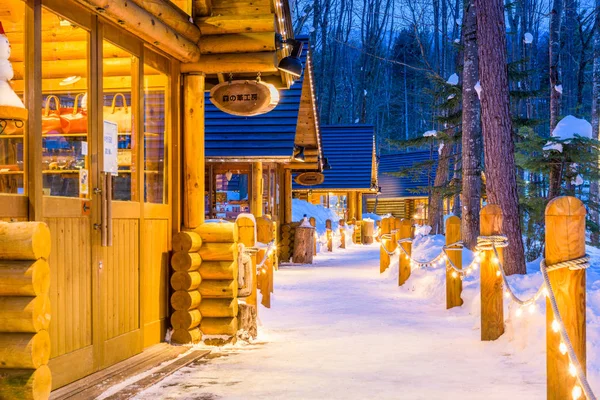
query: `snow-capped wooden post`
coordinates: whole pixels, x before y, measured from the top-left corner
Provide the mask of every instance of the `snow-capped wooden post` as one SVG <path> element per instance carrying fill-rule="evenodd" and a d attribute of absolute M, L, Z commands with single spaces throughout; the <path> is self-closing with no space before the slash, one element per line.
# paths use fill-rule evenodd
<path fill-rule="evenodd" d="M 310 217 L 309 219 L 310 225 L 316 229 L 314 229 L 313 242 L 313 255 L 316 256 L 317 254 L 317 242 L 318 238 L 316 228 L 316 221 L 315 217 Z"/>
<path fill-rule="evenodd" d="M 333 236 L 332 231 L 332 222 L 329 218 L 326 221 L 326 226 L 327 246 L 327 250 L 328 252 L 332 252 L 333 244 L 333 239 L 332 241 Z"/>
<path fill-rule="evenodd" d="M 257 239 L 255 235 L 257 233 L 254 220 L 249 216 L 244 216 L 240 215 L 237 220 L 236 223 L 238 227 L 239 237 L 239 242 L 243 244 L 247 248 L 255 248 Z M 252 282 L 251 294 L 246 299 L 246 304 L 254 306 L 257 306 L 258 302 L 257 297 L 257 270 L 256 272 L 257 257 L 256 252 L 251 252 L 250 257 L 252 260 L 252 267 L 250 272 L 253 277 L 246 277 L 243 279 L 250 279 Z"/>
<path fill-rule="evenodd" d="M 550 266 L 562 262 L 577 259 L 585 256 L 585 227 L 586 211 L 582 202 L 574 197 L 565 197 L 554 198 L 547 206 L 545 212 L 546 233 L 545 238 L 545 253 L 546 265 Z M 572 346 L 585 374 L 586 367 L 586 269 L 580 269 L 572 270 L 567 267 L 547 272 L 559 311 Z M 546 303 L 547 386 L 547 400 L 571 399 L 573 387 L 577 384 L 577 379 L 570 374 L 569 366 L 570 362 L 569 355 L 560 353 L 561 335 L 553 329 L 553 322 L 555 318 L 549 298 Z"/>
<path fill-rule="evenodd" d="M 493 262 L 495 255 L 493 250 L 485 250 L 481 256 L 481 274 L 480 278 L 481 284 L 481 340 L 486 341 L 495 340 L 504 333 L 502 278 L 497 263 Z M 501 207 L 494 204 L 490 204 L 482 208 L 480 215 L 480 232 L 482 236 L 502 235 L 502 228 L 503 217 Z M 503 249 L 498 247 L 497 251 L 501 262 L 503 262 Z"/>
<path fill-rule="evenodd" d="M 313 251 L 314 247 L 314 240 L 315 228 L 309 224 L 303 223 L 297 227 L 295 232 L 294 243 L 293 262 L 300 264 L 312 264 L 314 255 Z"/>
<path fill-rule="evenodd" d="M 381 220 L 380 231 L 380 273 L 382 273 L 389 267 L 390 261 L 390 257 L 385 249 L 390 250 L 389 245 L 390 240 L 388 239 L 390 232 L 390 218 L 384 218 Z"/>
<path fill-rule="evenodd" d="M 346 247 L 346 243 L 345 226 L 345 221 L 344 219 L 340 219 L 339 222 L 340 236 L 341 236 L 340 240 L 341 240 L 340 248 L 343 249 L 347 248 Z"/>
<path fill-rule="evenodd" d="M 462 305 L 463 301 L 461 297 L 462 289 L 462 281 L 457 273 L 450 267 L 449 260 L 459 269 L 462 269 L 462 250 L 451 250 L 453 249 L 447 251 L 449 261 L 447 261 L 446 280 L 446 308 L 448 309 Z M 445 228 L 446 236 L 446 246 L 461 241 L 461 220 L 456 216 L 452 216 L 447 219 Z"/>
<path fill-rule="evenodd" d="M 400 286 L 404 284 L 409 278 L 411 274 L 411 266 L 410 257 L 412 249 L 412 245 L 409 241 L 401 244 L 402 248 L 408 253 L 408 257 L 402 250 L 401 252 L 399 264 L 399 272 L 398 285 Z M 397 228 L 397 233 L 396 238 L 399 240 L 412 238 L 412 223 L 410 219 L 403 219 L 399 221 L 396 218 Z"/>

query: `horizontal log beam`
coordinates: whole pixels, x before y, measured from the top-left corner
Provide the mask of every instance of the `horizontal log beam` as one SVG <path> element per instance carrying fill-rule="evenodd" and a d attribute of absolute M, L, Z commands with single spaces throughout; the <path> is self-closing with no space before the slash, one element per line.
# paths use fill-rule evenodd
<path fill-rule="evenodd" d="M 182 36 L 194 43 L 198 43 L 200 39 L 200 31 L 198 27 L 189 20 L 190 16 L 170 1 L 158 0 L 131 0 L 136 4 L 151 14 L 155 16 Z"/>
<path fill-rule="evenodd" d="M 198 343 L 202 337 L 202 333 L 199 328 L 194 328 L 190 330 L 182 329 L 175 329 L 173 333 L 171 338 L 172 342 L 180 344 Z"/>
<path fill-rule="evenodd" d="M 80 3 L 92 9 L 97 12 L 102 11 L 102 15 L 118 24 L 128 31 L 159 48 L 168 54 L 178 59 L 183 62 L 192 62 L 200 60 L 200 51 L 196 44 L 182 36 L 176 31 L 153 15 L 136 4 L 119 0 L 76 0 Z"/>
<path fill-rule="evenodd" d="M 47 365 L 49 359 L 51 342 L 50 337 L 47 331 L 41 331 L 37 333 L 0 333 L 0 359 L 2 368 L 21 369 L 36 369 L 43 365 Z"/>
<path fill-rule="evenodd" d="M 51 310 L 50 301 L 47 295 L 46 296 L 28 297 L 12 296 L 0 297 L 0 329 L 4 332 L 12 332 L 35 333 L 49 328 L 51 317 Z"/>
<path fill-rule="evenodd" d="M 50 369 L 46 364 L 36 369 L 0 369 L 0 391 L 3 399 L 13 399 L 28 400 L 47 399 L 49 398 L 52 386 L 52 378 Z"/>
<path fill-rule="evenodd" d="M 45 223 L 39 222 L 23 222 L 7 223 L 0 223 L 0 260 L 36 260 L 40 258 L 48 259 L 51 248 L 51 237 L 49 228 Z"/>
<path fill-rule="evenodd" d="M 249 73 L 253 74 L 258 72 L 267 73 L 278 72 L 277 65 L 277 56 L 276 52 L 262 52 L 258 53 L 232 54 L 222 54 L 204 55 L 199 62 L 181 64 L 181 73 L 203 72 L 208 75 L 215 75 L 218 73 Z"/>
<path fill-rule="evenodd" d="M 238 314 L 238 299 L 204 299 L 201 303 L 199 309 L 200 313 L 205 317 L 213 317 L 211 318 L 220 317 L 236 317 Z"/>
<path fill-rule="evenodd" d="M 0 261 L 0 296 L 45 296 L 49 293 L 50 283 L 50 268 L 48 262 L 42 259 L 34 261 Z"/>
<path fill-rule="evenodd" d="M 276 20 L 275 14 L 269 13 L 270 14 L 250 15 L 243 15 L 213 16 L 197 18 L 196 22 L 203 36 L 208 35 L 214 35 L 240 33 L 274 32 Z"/>
<path fill-rule="evenodd" d="M 201 331 L 206 335 L 228 335 L 232 336 L 236 335 L 238 328 L 238 322 L 236 316 L 231 318 L 203 318 L 201 322 L 200 327 Z"/>
<path fill-rule="evenodd" d="M 237 261 L 205 261 L 199 271 L 202 279 L 217 280 L 230 280 L 237 279 L 238 275 L 238 265 Z"/>
<path fill-rule="evenodd" d="M 262 32 L 260 33 L 241 33 L 218 35 L 204 36 L 200 43 L 200 50 L 202 55 L 211 54 L 244 53 L 270 52 L 274 52 L 276 49 L 274 32 Z"/>
<path fill-rule="evenodd" d="M 193 15 L 197 17 L 206 16 L 210 15 L 211 13 L 212 5 L 212 1 L 210 0 L 194 0 L 193 3 Z"/>
<path fill-rule="evenodd" d="M 193 231 L 201 237 L 203 243 L 230 243 L 237 242 L 239 238 L 238 228 L 236 224 L 231 222 L 215 222 L 213 223 L 204 223 Z"/>

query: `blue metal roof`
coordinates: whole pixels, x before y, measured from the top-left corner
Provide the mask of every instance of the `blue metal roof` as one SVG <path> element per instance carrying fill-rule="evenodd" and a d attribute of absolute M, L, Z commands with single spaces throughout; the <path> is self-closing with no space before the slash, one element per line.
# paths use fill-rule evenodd
<path fill-rule="evenodd" d="M 293 183 L 293 190 L 321 189 L 325 190 L 348 189 L 369 191 L 372 179 L 374 129 L 372 125 L 332 125 L 328 126 L 321 126 L 321 138 L 323 149 L 323 154 L 333 169 L 323 171 L 325 178 L 323 184 L 311 186 L 304 186 Z"/>
<path fill-rule="evenodd" d="M 401 177 L 390 175 L 390 173 L 397 173 L 412 167 L 416 164 L 434 160 L 431 176 L 431 184 L 433 185 L 438 156 L 436 149 L 431 152 L 428 150 L 410 151 L 393 154 L 386 154 L 380 156 L 378 171 L 378 183 L 381 189 L 380 199 L 406 197 L 420 197 L 427 196 L 427 192 L 429 168 L 423 167 L 411 172 L 406 176 Z"/>
<path fill-rule="evenodd" d="M 205 93 L 205 154 L 206 158 L 230 157 L 241 157 L 272 158 L 291 157 L 293 152 L 299 110 L 302 91 L 303 76 L 298 80 L 287 90 L 280 90 L 280 102 L 272 111 L 258 116 L 244 117 L 227 114 L 216 108 L 210 100 L 210 93 Z M 308 37 L 297 37 L 296 39 L 303 42 L 303 49 L 301 60 L 306 70 L 306 56 L 309 50 Z"/>

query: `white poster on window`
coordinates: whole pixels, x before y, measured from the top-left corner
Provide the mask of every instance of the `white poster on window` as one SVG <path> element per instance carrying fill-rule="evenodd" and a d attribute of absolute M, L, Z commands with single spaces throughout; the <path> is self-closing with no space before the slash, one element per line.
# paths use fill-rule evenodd
<path fill-rule="evenodd" d="M 104 159 L 103 168 L 103 172 L 110 173 L 114 176 L 118 176 L 118 127 L 116 123 L 108 121 L 103 121 L 104 128 L 103 139 L 103 153 Z"/>

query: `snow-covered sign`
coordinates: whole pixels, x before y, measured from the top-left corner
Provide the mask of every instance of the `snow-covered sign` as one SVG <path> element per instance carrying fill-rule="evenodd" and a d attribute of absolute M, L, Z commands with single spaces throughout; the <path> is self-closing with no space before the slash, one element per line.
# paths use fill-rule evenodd
<path fill-rule="evenodd" d="M 577 134 L 581 137 L 588 138 L 592 139 L 592 125 L 586 120 L 577 118 L 572 115 L 568 115 L 558 122 L 555 128 L 552 132 L 552 137 L 561 140 L 566 140 L 573 139 Z"/>
<path fill-rule="evenodd" d="M 533 41 L 533 35 L 530 33 L 528 32 L 524 34 L 524 43 L 527 44 L 531 44 Z"/>
<path fill-rule="evenodd" d="M 481 97 L 482 88 L 481 85 L 480 81 L 477 81 L 477 82 L 474 87 L 475 91 L 476 91 L 479 98 Z"/>
<path fill-rule="evenodd" d="M 436 137 L 437 135 L 437 131 L 435 130 L 428 130 L 430 131 L 426 131 L 423 135 L 423 137 Z"/>
<path fill-rule="evenodd" d="M 457 74 L 455 73 L 448 78 L 447 83 L 451 85 L 457 85 L 459 81 L 459 78 Z"/>

